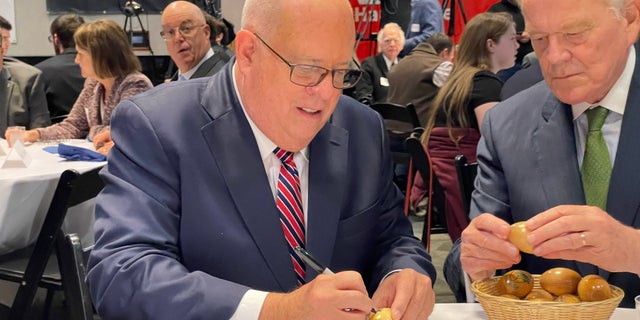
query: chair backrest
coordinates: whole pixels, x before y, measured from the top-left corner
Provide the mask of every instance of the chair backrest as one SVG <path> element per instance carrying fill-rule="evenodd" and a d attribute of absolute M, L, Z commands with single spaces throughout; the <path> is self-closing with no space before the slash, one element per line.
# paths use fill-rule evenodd
<path fill-rule="evenodd" d="M 63 243 L 59 249 L 59 258 L 60 268 L 67 307 L 68 305 L 70 319 L 75 320 L 84 320 L 93 319 L 93 307 L 89 293 L 88 285 L 85 280 L 86 276 L 86 262 L 82 244 L 78 235 L 74 233 L 65 235 L 64 239 L 57 239 Z"/>
<path fill-rule="evenodd" d="M 406 140 L 406 146 L 411 156 L 411 160 L 414 167 L 420 175 L 428 191 L 426 196 L 429 197 L 425 224 L 423 230 L 422 241 L 428 249 L 430 242 L 430 235 L 433 233 L 446 233 L 447 231 L 445 212 L 445 198 L 444 189 L 439 182 L 437 177 L 431 168 L 430 162 L 427 154 L 420 139 L 423 130 L 415 130 Z"/>
<path fill-rule="evenodd" d="M 104 183 L 97 173 L 102 168 L 97 168 L 81 174 L 74 170 L 65 170 L 61 175 L 54 193 L 52 200 L 41 228 L 23 276 L 23 280 L 20 284 L 11 308 L 10 319 L 20 319 L 24 313 L 32 304 L 41 278 L 51 255 L 54 249 L 59 249 L 57 239 L 63 236 L 61 228 L 68 209 L 73 206 L 95 197 L 104 188 Z"/>
<path fill-rule="evenodd" d="M 380 114 L 383 119 L 388 120 L 393 120 L 402 122 L 410 124 L 412 128 L 421 127 L 421 125 L 414 106 L 411 103 L 406 106 L 392 103 L 380 102 L 369 105 L 371 108 Z"/>
<path fill-rule="evenodd" d="M 457 155 L 455 158 L 455 163 L 459 185 L 461 193 L 463 203 L 466 211 L 467 217 L 469 216 L 471 197 L 473 191 L 475 187 L 474 183 L 477 173 L 477 162 L 471 163 L 467 163 L 467 158 L 463 155 Z"/>

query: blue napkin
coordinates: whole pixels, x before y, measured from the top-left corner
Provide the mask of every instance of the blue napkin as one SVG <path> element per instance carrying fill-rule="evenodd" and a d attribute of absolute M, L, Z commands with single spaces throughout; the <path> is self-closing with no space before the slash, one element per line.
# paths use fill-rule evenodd
<path fill-rule="evenodd" d="M 84 148 L 62 144 L 57 145 L 59 146 L 49 146 L 42 149 L 48 152 L 60 154 L 59 156 L 72 161 L 88 161 L 97 162 L 106 161 L 106 156 L 92 150 Z"/>

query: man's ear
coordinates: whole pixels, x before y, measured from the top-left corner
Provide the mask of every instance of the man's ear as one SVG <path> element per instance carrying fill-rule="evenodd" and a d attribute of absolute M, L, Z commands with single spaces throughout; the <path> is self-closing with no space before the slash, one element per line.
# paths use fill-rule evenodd
<path fill-rule="evenodd" d="M 628 43 L 631 44 L 639 40 L 640 34 L 640 0 L 632 0 L 627 2 L 622 10 L 623 16 L 627 23 L 626 29 Z"/>
<path fill-rule="evenodd" d="M 250 68 L 254 62 L 254 54 L 256 50 L 256 44 L 257 38 L 249 31 L 245 30 L 241 30 L 236 34 L 235 43 L 236 58 L 237 66 L 241 72 L 247 68 Z"/>

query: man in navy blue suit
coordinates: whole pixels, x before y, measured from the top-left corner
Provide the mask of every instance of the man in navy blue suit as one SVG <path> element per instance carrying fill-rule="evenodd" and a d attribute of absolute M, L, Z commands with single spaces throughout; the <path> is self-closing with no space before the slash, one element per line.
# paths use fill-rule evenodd
<path fill-rule="evenodd" d="M 392 162 L 382 120 L 374 111 L 340 93 L 342 88 L 352 87 L 361 73 L 352 62 L 355 33 L 351 7 L 347 0 L 247 0 L 243 11 L 242 28 L 236 35 L 236 58 L 213 77 L 168 83 L 120 104 L 112 118 L 111 134 L 115 143 L 103 174 L 107 186 L 96 200 L 96 243 L 89 261 L 88 281 L 94 303 L 102 319 L 363 319 L 372 308 L 391 307 L 395 319 L 426 319 L 434 307 L 435 270 L 426 251 L 412 234 L 411 225 L 403 213 L 403 197 L 392 181 Z M 276 147 L 292 152 L 299 177 L 305 248 L 336 274 L 319 274 L 307 266 L 304 277 L 295 270 L 276 206 L 281 162 L 272 152 Z M 299 287 L 297 277 L 307 283 Z"/>
<path fill-rule="evenodd" d="M 552 267 L 564 266 L 578 271 L 583 275 L 597 273 L 626 292 L 621 306 L 633 307 L 633 296 L 640 294 L 640 265 L 637 258 L 640 254 L 640 171 L 638 165 L 640 158 L 640 70 L 638 59 L 640 53 L 634 43 L 640 30 L 640 2 L 633 0 L 521 0 L 527 27 L 545 80 L 495 106 L 484 118 L 481 138 L 478 148 L 478 176 L 471 206 L 472 221 L 462 234 L 460 245 L 455 246 L 450 257 L 458 255 L 462 268 L 471 280 L 489 277 L 497 270 L 511 268 L 524 269 L 534 273 L 541 273 Z M 534 247 L 533 254 L 522 253 L 507 240 L 511 223 L 524 220 L 529 234 L 526 240 Z M 588 170 L 593 151 L 599 153 L 600 170 Z M 605 173 L 589 184 L 595 172 Z M 592 113 L 602 111 L 601 122 Z M 593 142 L 592 136 L 600 140 L 597 149 Z M 591 125 L 599 121 L 600 131 Z"/>

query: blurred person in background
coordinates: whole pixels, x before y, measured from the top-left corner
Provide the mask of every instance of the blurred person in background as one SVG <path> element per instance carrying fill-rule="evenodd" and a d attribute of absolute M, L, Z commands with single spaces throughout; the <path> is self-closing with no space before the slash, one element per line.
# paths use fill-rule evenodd
<path fill-rule="evenodd" d="M 85 80 L 82 76 L 80 68 L 75 62 L 77 52 L 75 48 L 75 42 L 73 38 L 75 31 L 84 23 L 84 19 L 77 14 L 66 14 L 56 17 L 52 22 L 50 28 L 50 34 L 48 38 L 52 44 L 56 55 L 35 65 L 35 67 L 41 70 L 42 74 L 49 112 L 52 119 L 52 123 L 60 122 L 70 111 L 74 103 L 78 97 L 84 85 Z"/>
<path fill-rule="evenodd" d="M 153 85 L 149 79 L 141 73 L 141 66 L 129 43 L 128 37 L 123 29 L 112 20 L 102 19 L 80 25 L 74 36 L 77 53 L 75 61 L 80 67 L 82 75 L 86 80 L 83 89 L 71 110 L 68 117 L 63 121 L 45 128 L 35 129 L 26 131 L 24 141 L 31 142 L 42 140 L 73 139 L 94 139 L 94 143 L 103 140 L 94 138 L 101 133 L 104 140 L 110 142 L 109 129 L 112 111 L 120 101 L 150 89 Z M 106 155 L 114 143 L 109 142 L 97 146 L 96 150 Z M 10 129 L 4 135 L 10 136 Z"/>
<path fill-rule="evenodd" d="M 4 132 L 9 126 L 23 126 L 28 129 L 43 127 L 50 124 L 49 114 L 46 101 L 41 71 L 27 64 L 15 59 L 7 59 L 5 55 L 9 47 L 8 37 L 11 26 L 7 20 L 0 16 L 0 42 L 3 44 L 0 47 L 0 132 Z"/>
<path fill-rule="evenodd" d="M 377 35 L 378 51 L 381 52 L 374 56 L 364 59 L 361 68 L 364 74 L 356 84 L 352 97 L 361 102 L 368 105 L 378 102 L 385 102 L 387 99 L 387 93 L 389 85 L 387 74 L 392 67 L 398 63 L 398 55 L 404 44 L 404 35 L 402 30 L 397 23 L 387 23 L 379 31 Z"/>
<path fill-rule="evenodd" d="M 503 13 L 481 13 L 470 20 L 466 25 L 462 35 L 451 74 L 434 99 L 431 113 L 425 126 L 422 142 L 430 158 L 431 168 L 445 190 L 445 207 L 448 232 L 452 241 L 456 241 L 467 224 L 469 219 L 464 207 L 460 192 L 454 160 L 457 155 L 464 154 L 470 163 L 475 161 L 476 146 L 480 137 L 480 128 L 484 113 L 500 101 L 502 82 L 495 74 L 500 70 L 514 66 L 518 45 L 516 38 L 515 25 L 510 15 Z M 412 191 L 412 203 L 418 203 L 430 186 L 425 186 L 421 176 L 417 174 Z"/>
<path fill-rule="evenodd" d="M 420 43 L 428 39 L 432 34 L 444 32 L 443 16 L 442 7 L 438 0 L 411 0 L 411 16 L 408 28 L 405 32 L 405 36 L 406 40 L 399 56 L 402 57 L 408 54 Z"/>

